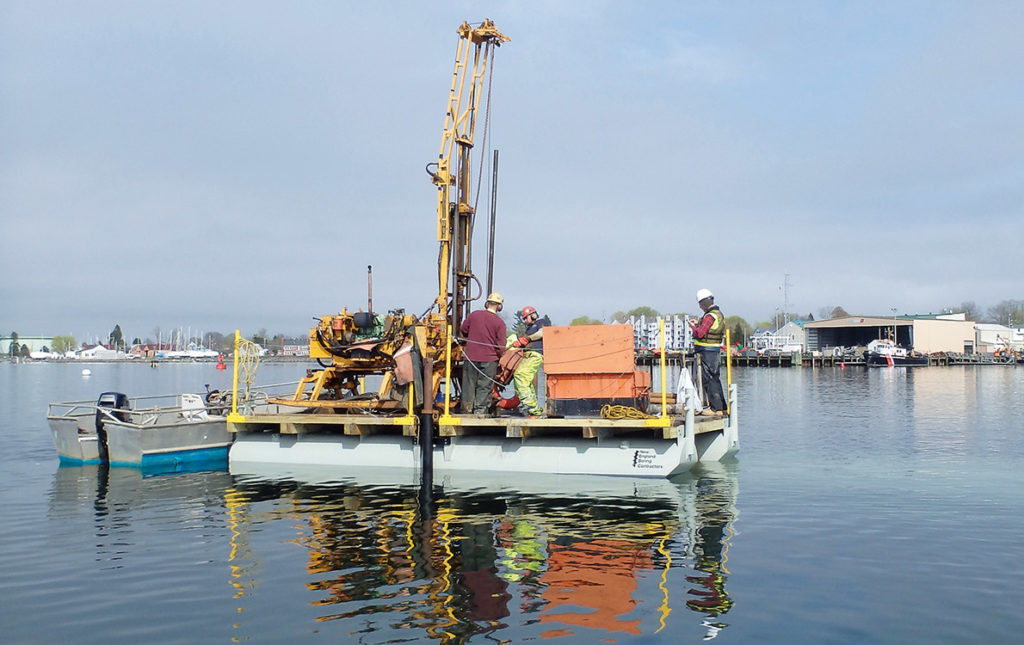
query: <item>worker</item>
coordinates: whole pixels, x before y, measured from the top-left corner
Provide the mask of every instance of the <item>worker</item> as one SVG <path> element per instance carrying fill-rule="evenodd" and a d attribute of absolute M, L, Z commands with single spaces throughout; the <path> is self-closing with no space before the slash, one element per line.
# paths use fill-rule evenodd
<path fill-rule="evenodd" d="M 726 408 L 720 377 L 720 350 L 725 330 L 724 316 L 718 306 L 714 304 L 714 296 L 709 289 L 699 289 L 696 295 L 697 301 L 704 314 L 698 324 L 694 319 L 688 320 L 694 335 L 695 350 L 700 361 L 703 387 L 710 409 L 707 413 L 714 416 L 723 416 Z"/>
<path fill-rule="evenodd" d="M 494 292 L 487 297 L 484 309 L 472 312 L 462 323 L 461 331 L 466 341 L 462 374 L 461 408 L 465 414 L 485 414 L 489 412 L 492 401 L 491 393 L 498 367 L 498 362 L 505 350 L 506 342 L 506 324 L 499 314 L 503 307 L 503 299 L 500 293 Z"/>
<path fill-rule="evenodd" d="M 550 321 L 547 316 L 540 318 L 535 308 L 531 306 L 525 306 L 520 314 L 526 326 L 525 334 L 513 342 L 513 347 L 520 347 L 524 349 L 523 356 L 514 374 L 515 391 L 520 400 L 522 412 L 531 417 L 543 417 L 543 410 L 539 405 L 534 381 L 543 363 L 543 327 L 550 325 Z"/>

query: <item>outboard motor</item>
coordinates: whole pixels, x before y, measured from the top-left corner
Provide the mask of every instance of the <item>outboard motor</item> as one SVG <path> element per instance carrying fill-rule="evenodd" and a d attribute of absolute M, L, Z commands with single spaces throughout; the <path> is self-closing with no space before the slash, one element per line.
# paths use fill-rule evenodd
<path fill-rule="evenodd" d="M 205 397 L 206 407 L 207 411 L 211 414 L 224 416 L 231 408 L 231 404 L 233 394 L 231 390 L 225 391 L 217 389 L 210 390 L 209 384 L 206 384 L 207 393 Z"/>
<path fill-rule="evenodd" d="M 125 394 L 116 392 L 103 392 L 99 397 L 96 404 L 98 408 L 105 408 L 115 410 L 126 410 L 130 409 L 128 397 Z M 109 453 L 107 443 L 107 436 L 104 427 L 104 422 L 105 414 L 101 409 L 97 409 L 95 422 L 98 439 L 98 451 L 101 462 L 109 462 Z M 127 414 L 120 412 L 113 412 L 112 415 L 116 418 L 122 421 L 127 420 Z"/>

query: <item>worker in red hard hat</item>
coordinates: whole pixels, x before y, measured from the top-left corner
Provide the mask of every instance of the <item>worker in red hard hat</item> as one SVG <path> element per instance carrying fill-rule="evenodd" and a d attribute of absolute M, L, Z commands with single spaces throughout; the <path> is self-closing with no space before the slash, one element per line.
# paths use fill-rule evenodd
<path fill-rule="evenodd" d="M 720 378 L 720 351 L 725 331 L 725 323 L 724 316 L 718 306 L 714 304 L 714 296 L 709 289 L 699 289 L 696 295 L 698 303 L 704 313 L 699 323 L 692 319 L 688 321 L 693 332 L 695 350 L 700 363 L 703 387 L 707 398 L 710 414 L 720 416 L 725 413 L 726 405 Z"/>
<path fill-rule="evenodd" d="M 543 409 L 539 406 L 534 381 L 543 364 L 543 327 L 551 325 L 547 316 L 540 318 L 535 307 L 527 306 L 522 309 L 521 315 L 526 327 L 525 334 L 512 343 L 513 347 L 524 347 L 523 357 L 514 374 L 515 391 L 521 402 L 521 408 L 528 416 L 535 417 L 543 416 Z"/>
<path fill-rule="evenodd" d="M 503 299 L 500 293 L 494 292 L 489 295 L 482 310 L 473 311 L 462 323 L 461 330 L 466 342 L 464 353 L 465 359 L 463 363 L 461 404 L 462 412 L 469 414 L 487 414 L 492 404 L 491 392 L 498 369 L 498 362 L 505 350 L 506 344 L 506 324 L 499 314 L 503 306 Z"/>

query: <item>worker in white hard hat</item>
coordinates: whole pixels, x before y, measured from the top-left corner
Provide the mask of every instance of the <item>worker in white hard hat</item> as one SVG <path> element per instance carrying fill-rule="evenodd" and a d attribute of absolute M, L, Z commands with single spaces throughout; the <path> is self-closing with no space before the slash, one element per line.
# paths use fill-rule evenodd
<path fill-rule="evenodd" d="M 536 309 L 531 306 L 525 306 L 521 312 L 521 317 L 526 326 L 525 334 L 512 343 L 512 347 L 520 347 L 524 349 L 523 356 L 514 374 L 515 391 L 521 402 L 521 412 L 530 417 L 541 417 L 545 414 L 539 403 L 534 382 L 543 364 L 543 328 L 551 324 L 548 316 L 540 317 Z"/>
<path fill-rule="evenodd" d="M 692 318 L 689 322 L 693 332 L 695 349 L 701 368 L 703 387 L 707 400 L 710 414 L 721 417 L 725 412 L 726 406 L 720 376 L 720 353 L 725 331 L 725 323 L 724 316 L 718 306 L 714 304 L 714 296 L 709 289 L 700 289 L 695 296 L 704 314 L 698 323 Z"/>
<path fill-rule="evenodd" d="M 489 295 L 482 310 L 473 311 L 462 323 L 461 330 L 465 343 L 462 379 L 461 407 L 463 412 L 469 414 L 485 414 L 490 412 L 492 403 L 491 393 L 498 367 L 498 362 L 506 348 L 506 324 L 499 314 L 503 306 L 503 299 L 500 293 L 494 292 Z"/>

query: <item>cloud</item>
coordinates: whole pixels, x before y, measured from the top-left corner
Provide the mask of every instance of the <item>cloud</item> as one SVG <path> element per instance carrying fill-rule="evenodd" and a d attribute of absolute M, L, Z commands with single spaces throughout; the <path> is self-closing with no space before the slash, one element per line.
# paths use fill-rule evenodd
<path fill-rule="evenodd" d="M 665 312 L 692 309 L 695 288 L 711 287 L 729 312 L 765 320 L 783 303 L 777 286 L 790 274 L 792 307 L 803 313 L 836 304 L 864 313 L 934 310 L 967 299 L 983 305 L 1020 295 L 1004 253 L 985 251 L 1019 227 L 1024 199 L 1021 104 L 1024 87 L 1016 5 L 901 4 L 889 6 L 727 6 L 586 4 L 498 3 L 489 15 L 513 40 L 497 52 L 487 145 L 480 129 L 474 164 L 487 179 L 492 148 L 500 149 L 495 285 L 513 306 L 530 303 L 561 321 L 649 304 Z M 165 7 L 105 4 L 79 8 L 36 3 L 8 6 L 0 33 L 0 273 L 18 277 L 2 287 L 0 323 L 27 332 L 92 326 L 105 335 L 116 321 L 136 329 L 190 325 L 225 331 L 238 327 L 300 334 L 314 316 L 364 304 L 366 265 L 374 265 L 375 305 L 423 311 L 436 291 L 435 191 L 423 167 L 437 156 L 459 22 L 483 17 L 475 3 L 433 9 L 413 3 L 279 7 L 270 3 L 188 3 Z M 485 273 L 484 225 L 478 225 L 476 268 Z M 483 218 L 490 204 L 486 184 L 479 206 Z"/>

